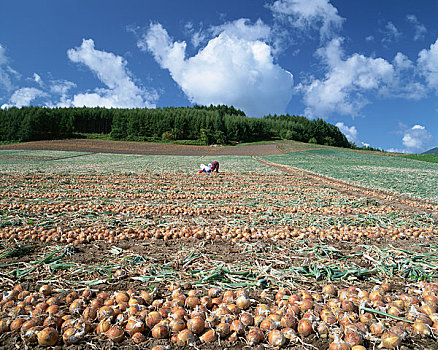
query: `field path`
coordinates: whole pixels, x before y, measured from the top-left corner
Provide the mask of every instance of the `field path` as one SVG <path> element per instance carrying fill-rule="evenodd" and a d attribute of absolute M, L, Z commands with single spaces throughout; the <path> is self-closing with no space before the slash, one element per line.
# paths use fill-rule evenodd
<path fill-rule="evenodd" d="M 436 220 L 438 220 L 438 206 L 430 203 L 423 199 L 419 199 L 394 193 L 389 191 L 385 191 L 373 189 L 344 181 L 315 173 L 310 171 L 270 162 L 254 156 L 254 159 L 262 163 L 276 168 L 287 173 L 294 172 L 299 172 L 316 183 L 332 188 L 340 192 L 360 198 L 368 198 L 372 200 L 376 200 L 384 205 L 391 206 L 404 211 L 422 214 L 429 214 Z"/>

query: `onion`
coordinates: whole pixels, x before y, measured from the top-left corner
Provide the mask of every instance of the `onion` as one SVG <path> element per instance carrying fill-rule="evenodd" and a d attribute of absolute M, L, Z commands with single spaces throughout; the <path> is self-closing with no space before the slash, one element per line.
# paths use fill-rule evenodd
<path fill-rule="evenodd" d="M 27 331 L 27 330 L 37 326 L 40 326 L 41 324 L 41 323 L 38 319 L 32 318 L 30 318 L 30 319 L 26 321 L 22 324 L 21 329 L 23 331 Z"/>
<path fill-rule="evenodd" d="M 233 302 L 234 300 L 234 292 L 231 290 L 224 292 L 224 293 L 222 298 L 224 303 L 229 304 Z"/>
<path fill-rule="evenodd" d="M 44 346 L 53 346 L 57 343 L 59 336 L 59 335 L 55 328 L 51 327 L 47 327 L 38 332 L 38 344 Z"/>
<path fill-rule="evenodd" d="M 284 328 L 293 328 L 295 329 L 297 325 L 297 320 L 295 316 L 294 316 L 290 313 L 286 313 L 285 315 L 281 317 L 280 324 L 281 327 Z"/>
<path fill-rule="evenodd" d="M 47 296 L 51 294 L 52 293 L 52 289 L 50 285 L 44 285 L 40 287 L 39 292 L 45 296 Z"/>
<path fill-rule="evenodd" d="M 107 338 L 108 338 L 113 341 L 113 342 L 118 343 L 122 341 L 124 337 L 124 333 L 123 329 L 119 326 L 117 325 L 113 325 L 107 332 Z"/>
<path fill-rule="evenodd" d="M 8 318 L 2 318 L 4 319 L 0 319 L 0 335 L 9 331 L 10 329 L 11 320 Z"/>
<path fill-rule="evenodd" d="M 213 287 L 208 290 L 208 296 L 212 298 L 216 298 L 218 297 L 220 293 L 220 289 L 215 287 Z"/>
<path fill-rule="evenodd" d="M 185 306 L 189 308 L 189 309 L 193 309 L 198 305 L 200 305 L 200 301 L 198 297 L 194 296 L 190 296 L 185 299 Z"/>
<path fill-rule="evenodd" d="M 81 341 L 83 340 L 85 333 L 83 330 L 79 330 L 75 328 L 69 328 L 64 331 L 63 336 L 63 342 L 68 345 L 73 344 L 77 344 Z"/>
<path fill-rule="evenodd" d="M 264 335 L 261 329 L 257 327 L 252 327 L 249 331 L 247 336 L 247 340 L 250 346 L 256 345 L 263 341 L 264 339 Z"/>
<path fill-rule="evenodd" d="M 38 341 L 38 333 L 44 328 L 40 326 L 36 326 L 23 331 L 22 329 L 21 336 L 25 343 L 30 344 L 36 344 Z"/>
<path fill-rule="evenodd" d="M 259 327 L 264 331 L 270 331 L 276 328 L 275 325 L 275 324 L 271 319 L 267 318 L 261 322 Z"/>
<path fill-rule="evenodd" d="M 198 335 L 202 333 L 204 331 L 205 327 L 205 320 L 200 317 L 193 317 L 187 321 L 187 327 L 193 334 Z"/>
<path fill-rule="evenodd" d="M 111 327 L 111 323 L 110 320 L 106 319 L 104 319 L 99 322 L 96 328 L 96 332 L 98 335 L 105 334 L 106 334 Z"/>
<path fill-rule="evenodd" d="M 328 323 L 322 322 L 321 321 L 318 325 L 316 330 L 319 337 L 323 338 L 327 338 L 329 333 L 329 330 L 327 324 Z"/>
<path fill-rule="evenodd" d="M 269 334 L 268 339 L 269 343 L 274 346 L 278 346 L 278 347 L 282 346 L 286 343 L 286 339 L 284 335 L 281 331 L 277 330 L 272 330 Z"/>
<path fill-rule="evenodd" d="M 297 332 L 302 336 L 307 336 L 313 333 L 313 330 L 312 325 L 310 321 L 306 319 L 303 319 L 298 322 Z"/>
<path fill-rule="evenodd" d="M 140 332 L 137 332 L 133 334 L 131 338 L 132 340 L 135 344 L 139 344 L 144 342 L 146 341 L 146 337 Z"/>
<path fill-rule="evenodd" d="M 96 315 L 98 320 L 108 319 L 112 319 L 111 320 L 115 317 L 115 311 L 112 307 L 108 306 L 103 306 L 97 310 L 97 314 Z"/>
<path fill-rule="evenodd" d="M 194 343 L 195 339 L 193 333 L 187 329 L 185 329 L 178 333 L 177 338 L 177 345 L 184 345 L 188 344 L 190 345 Z"/>
<path fill-rule="evenodd" d="M 217 338 L 214 330 L 212 329 L 208 329 L 200 338 L 201 342 L 206 343 L 214 342 Z"/>
<path fill-rule="evenodd" d="M 245 327 L 254 325 L 254 318 L 251 314 L 247 313 L 242 313 L 240 317 L 240 320 Z"/>
<path fill-rule="evenodd" d="M 130 297 L 127 292 L 117 292 L 115 296 L 116 303 L 123 303 L 121 302 L 127 303 L 129 301 Z"/>
<path fill-rule="evenodd" d="M 334 334 L 334 341 L 330 344 L 329 349 L 330 350 L 349 350 L 350 348 L 350 347 L 346 342 L 339 338 L 340 337 L 336 334 Z"/>
<path fill-rule="evenodd" d="M 22 324 L 27 320 L 24 318 L 20 317 L 11 322 L 10 327 L 10 331 L 15 332 L 16 332 L 20 331 Z"/>
<path fill-rule="evenodd" d="M 251 303 L 249 298 L 246 295 L 242 294 L 236 299 L 236 304 L 240 309 L 244 309 L 245 310 L 249 308 L 250 304 Z"/>
<path fill-rule="evenodd" d="M 412 326 L 413 333 L 418 335 L 429 336 L 431 333 L 430 326 L 423 322 L 416 320 Z"/>
<path fill-rule="evenodd" d="M 385 330 L 385 326 L 380 322 L 376 323 L 371 324 L 370 329 L 370 331 L 372 334 L 377 336 L 382 335 Z"/>
<path fill-rule="evenodd" d="M 361 345 L 361 344 L 363 340 L 362 336 L 357 330 L 347 329 L 345 331 L 344 341 L 351 347 L 355 346 L 356 345 Z"/>
<path fill-rule="evenodd" d="M 351 350 L 366 350 L 366 348 L 364 346 L 360 345 L 356 345 L 352 347 Z"/>
<path fill-rule="evenodd" d="M 209 296 L 204 296 L 200 298 L 201 305 L 202 305 L 208 308 L 209 309 L 211 308 L 213 304 L 212 302 L 212 298 Z"/>
<path fill-rule="evenodd" d="M 172 332 L 177 333 L 181 331 L 186 328 L 186 324 L 183 319 L 172 319 L 169 324 L 169 326 L 172 331 Z"/>
<path fill-rule="evenodd" d="M 322 293 L 328 296 L 336 296 L 336 287 L 333 285 L 324 285 L 322 289 Z"/>
<path fill-rule="evenodd" d="M 390 331 L 385 331 L 387 332 L 384 332 L 381 338 L 381 344 L 378 346 L 380 347 L 388 349 L 394 349 L 398 348 L 401 344 L 401 337 Z"/>
<path fill-rule="evenodd" d="M 144 324 L 142 320 L 138 318 L 132 317 L 133 318 L 129 318 L 126 324 L 125 329 L 126 332 L 131 335 L 138 332 L 143 332 L 145 328 Z"/>
<path fill-rule="evenodd" d="M 153 311 L 149 313 L 146 318 L 145 321 L 147 327 L 152 328 L 162 320 L 162 317 L 160 313 L 156 311 Z"/>
<path fill-rule="evenodd" d="M 284 328 L 281 330 L 286 339 L 290 340 L 289 341 L 294 343 L 299 341 L 299 339 L 297 335 L 293 329 L 291 328 Z"/>
<path fill-rule="evenodd" d="M 162 324 L 156 324 L 152 329 L 152 336 L 156 339 L 162 339 L 167 338 L 169 334 L 169 330 L 168 327 Z"/>
<path fill-rule="evenodd" d="M 81 299 L 76 299 L 70 304 L 69 309 L 70 313 L 73 315 L 78 315 L 78 316 L 82 313 L 84 309 L 83 302 Z"/>
<path fill-rule="evenodd" d="M 231 332 L 235 332 L 238 335 L 243 335 L 245 332 L 245 325 L 239 320 L 235 320 L 231 323 L 230 330 Z"/>
<path fill-rule="evenodd" d="M 230 334 L 230 325 L 229 323 L 221 322 L 216 327 L 216 332 L 219 336 L 223 338 Z"/>

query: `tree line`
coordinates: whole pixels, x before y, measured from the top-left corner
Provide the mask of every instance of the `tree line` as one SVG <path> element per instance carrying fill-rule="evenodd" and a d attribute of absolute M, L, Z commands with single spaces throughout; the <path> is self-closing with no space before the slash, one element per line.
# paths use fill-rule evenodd
<path fill-rule="evenodd" d="M 0 141 L 27 141 L 68 138 L 74 137 L 84 133 L 94 133 L 107 134 L 115 140 L 152 141 L 162 140 L 167 141 L 188 140 L 200 144 L 229 144 L 239 142 L 250 142 L 268 140 L 278 138 L 343 147 L 355 147 L 337 127 L 320 119 L 310 120 L 302 116 L 288 115 L 269 115 L 262 118 L 251 118 L 246 116 L 244 112 L 233 107 L 223 105 L 215 106 L 202 106 L 196 105 L 192 107 L 170 107 L 150 109 L 143 108 L 127 109 L 109 109 L 97 107 L 93 108 L 56 108 L 34 107 L 11 108 L 6 110 L 0 110 Z"/>

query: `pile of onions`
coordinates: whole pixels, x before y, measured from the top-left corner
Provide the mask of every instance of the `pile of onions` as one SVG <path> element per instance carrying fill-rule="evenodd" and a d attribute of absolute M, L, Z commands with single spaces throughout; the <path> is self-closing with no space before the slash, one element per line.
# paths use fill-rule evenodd
<path fill-rule="evenodd" d="M 214 287 L 208 290 L 195 290 L 188 284 L 184 287 L 172 282 L 168 291 L 160 295 L 143 290 L 138 292 L 132 290 L 100 293 L 87 289 L 81 292 L 74 291 L 62 296 L 47 284 L 35 291 L 27 291 L 21 284 L 3 293 L 0 299 L 0 335 L 19 334 L 24 343 L 31 345 L 52 346 L 63 344 L 80 344 L 94 336 L 115 343 L 129 342 L 140 344 L 150 338 L 178 345 L 206 344 L 218 341 L 230 344 L 244 341 L 251 346 L 266 342 L 275 347 L 293 346 L 308 338 L 317 337 L 327 341 L 327 348 L 331 350 L 362 350 L 380 338 L 379 347 L 385 349 L 397 349 L 407 337 L 432 337 L 438 333 L 438 284 L 421 282 L 416 289 L 409 289 L 403 294 L 393 293 L 391 283 L 384 283 L 369 290 L 362 290 L 355 287 L 339 289 L 333 285 L 322 286 L 321 292 L 280 288 L 274 294 L 264 291 L 258 295 L 251 295 L 247 289 L 223 291 Z"/>

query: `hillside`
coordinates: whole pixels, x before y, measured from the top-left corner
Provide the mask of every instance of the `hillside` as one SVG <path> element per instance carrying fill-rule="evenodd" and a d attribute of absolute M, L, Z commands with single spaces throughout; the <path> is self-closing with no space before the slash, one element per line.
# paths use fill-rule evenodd
<path fill-rule="evenodd" d="M 438 147 L 434 147 L 436 148 L 433 148 L 427 151 L 422 153 L 423 154 L 433 154 L 438 155 Z"/>

